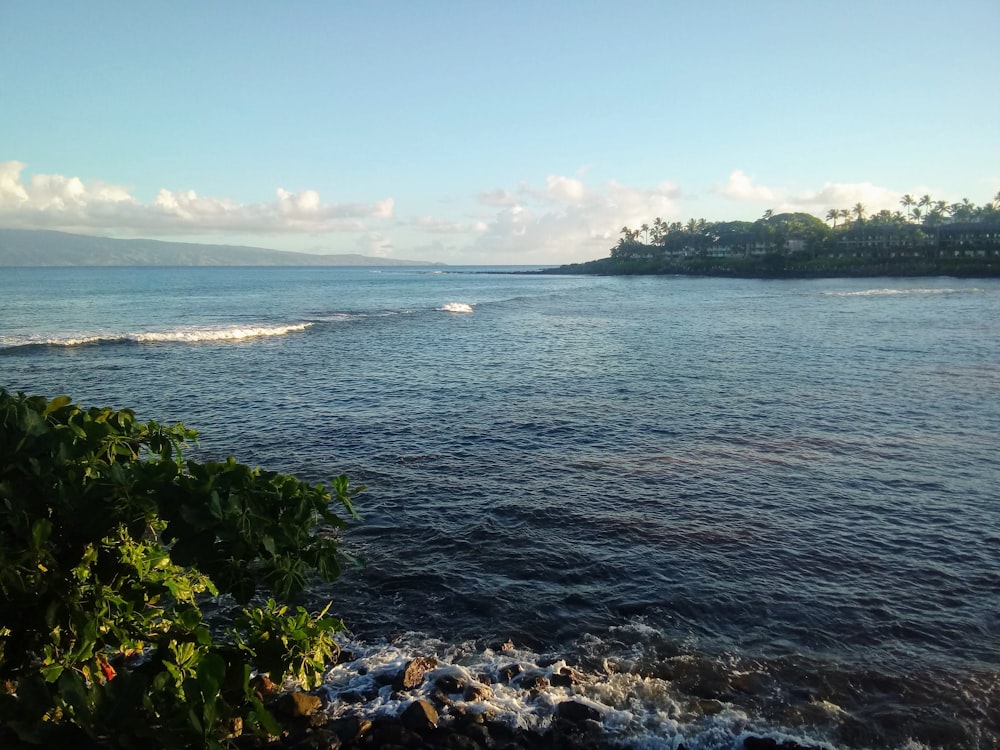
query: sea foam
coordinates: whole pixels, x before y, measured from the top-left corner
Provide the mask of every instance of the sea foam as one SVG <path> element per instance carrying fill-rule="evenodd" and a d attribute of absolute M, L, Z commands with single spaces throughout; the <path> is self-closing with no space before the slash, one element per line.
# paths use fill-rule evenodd
<path fill-rule="evenodd" d="M 461 302 L 450 302 L 437 309 L 440 311 L 455 313 L 473 313 L 473 305 Z"/>
<path fill-rule="evenodd" d="M 63 336 L 48 336 L 4 337 L 0 338 L 0 346 L 9 348 L 43 346 L 68 347 L 92 344 L 135 343 L 139 344 L 156 343 L 188 343 L 234 341 L 263 337 L 279 336 L 304 330 L 310 327 L 313 323 L 300 323 L 286 325 L 214 326 L 182 327 L 164 331 L 146 331 L 119 333 L 70 334 Z"/>

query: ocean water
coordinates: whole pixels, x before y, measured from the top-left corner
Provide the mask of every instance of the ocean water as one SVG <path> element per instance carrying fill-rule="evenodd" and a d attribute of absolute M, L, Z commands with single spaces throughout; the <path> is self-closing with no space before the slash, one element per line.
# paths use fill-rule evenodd
<path fill-rule="evenodd" d="M 343 545 L 366 563 L 307 595 L 310 604 L 330 600 L 351 629 L 344 642 L 356 659 L 331 670 L 327 688 L 341 713 L 395 711 L 400 698 L 365 682 L 412 656 L 436 656 L 441 670 L 493 675 L 512 661 L 549 678 L 568 665 L 580 674 L 574 685 L 523 689 L 515 679 L 469 706 L 520 726 L 544 727 L 557 703 L 571 696 L 594 707 L 608 736 L 635 747 L 736 748 L 748 733 L 836 748 L 999 748 L 1000 730 L 1000 281 L 945 278 L 783 281 L 577 277 L 479 273 L 480 269 L 265 269 L 261 268 L 39 269 L 0 269 L 0 386 L 50 396 L 66 393 L 81 403 L 135 408 L 140 418 L 183 422 L 201 433 L 200 458 L 229 456 L 319 481 L 343 471 L 367 488 Z"/>

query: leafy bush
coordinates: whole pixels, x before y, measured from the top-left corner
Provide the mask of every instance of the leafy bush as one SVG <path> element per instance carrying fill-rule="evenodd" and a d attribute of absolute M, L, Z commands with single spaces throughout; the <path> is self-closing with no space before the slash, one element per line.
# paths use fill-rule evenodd
<path fill-rule="evenodd" d="M 279 731 L 250 683 L 253 668 L 279 684 L 288 677 L 313 688 L 338 650 L 332 635 L 343 626 L 340 621 L 268 600 L 256 606 L 245 606 L 265 591 L 285 602 L 302 590 L 312 573 L 330 581 L 339 574 L 337 540 L 331 530 L 345 524 L 330 508 L 336 502 L 352 515 L 353 490 L 344 476 L 334 478 L 331 489 L 228 460 L 202 464 L 182 457 L 182 450 L 197 434 L 184 426 L 139 422 L 132 411 L 79 407 L 64 396 L 49 400 L 0 390 L 0 724 L 0 738 L 47 745 L 86 739 L 119 746 L 213 746 L 239 727 L 271 735 Z M 218 595 L 231 595 L 240 606 L 228 627 L 209 627 L 198 603 Z"/>

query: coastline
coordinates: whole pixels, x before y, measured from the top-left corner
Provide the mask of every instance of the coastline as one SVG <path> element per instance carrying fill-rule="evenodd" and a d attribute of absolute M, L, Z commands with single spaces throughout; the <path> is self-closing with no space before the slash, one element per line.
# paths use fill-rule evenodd
<path fill-rule="evenodd" d="M 799 259 L 787 256 L 767 256 L 763 258 L 722 258 L 694 257 L 676 261 L 660 259 L 638 260 L 623 260 L 607 258 L 534 271 L 529 273 L 548 275 L 600 275 L 609 276 L 654 275 L 699 276 L 720 278 L 775 279 L 871 278 L 912 277 L 1000 278 L 1000 257 L 967 257 L 923 259 L 911 258 L 884 259 L 872 258 L 841 258 Z"/>

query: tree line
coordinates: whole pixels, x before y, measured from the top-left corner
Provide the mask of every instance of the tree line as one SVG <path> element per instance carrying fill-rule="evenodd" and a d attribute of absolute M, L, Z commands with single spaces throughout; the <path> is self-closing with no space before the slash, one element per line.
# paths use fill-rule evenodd
<path fill-rule="evenodd" d="M 826 214 L 826 223 L 812 214 L 800 212 L 777 214 L 770 209 L 755 221 L 710 221 L 692 218 L 685 222 L 667 222 L 657 218 L 636 228 L 622 226 L 621 237 L 610 255 L 617 259 L 648 259 L 665 256 L 714 255 L 718 256 L 761 255 L 769 253 L 850 254 L 889 250 L 894 253 L 952 251 L 961 253 L 997 251 L 1000 241 L 1000 195 L 999 191 L 994 199 L 979 206 L 964 198 L 959 202 L 934 201 L 929 194 L 916 198 L 909 193 L 900 198 L 901 211 L 884 209 L 872 214 L 860 202 L 849 208 L 831 208 Z"/>

